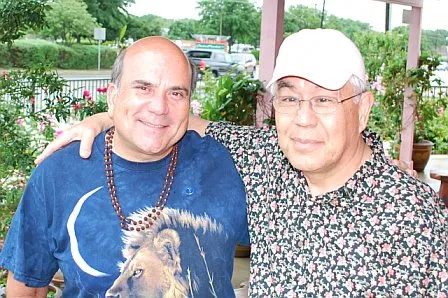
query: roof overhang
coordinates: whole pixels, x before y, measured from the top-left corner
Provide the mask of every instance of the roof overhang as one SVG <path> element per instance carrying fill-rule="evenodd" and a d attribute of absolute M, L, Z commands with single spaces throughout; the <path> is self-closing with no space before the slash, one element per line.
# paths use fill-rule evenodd
<path fill-rule="evenodd" d="M 418 7 L 420 8 L 423 7 L 423 0 L 374 0 L 376 1 L 385 2 L 395 4 L 405 5 L 409 6 Z"/>

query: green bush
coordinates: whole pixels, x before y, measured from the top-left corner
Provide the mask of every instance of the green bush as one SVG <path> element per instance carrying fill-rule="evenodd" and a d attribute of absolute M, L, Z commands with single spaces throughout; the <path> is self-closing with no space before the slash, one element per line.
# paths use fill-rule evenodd
<path fill-rule="evenodd" d="M 259 63 L 259 59 L 260 51 L 259 49 L 255 49 L 250 52 L 255 56 L 255 57 L 257 61 L 257 63 Z"/>
<path fill-rule="evenodd" d="M 204 119 L 215 121 L 226 121 L 236 123 L 242 125 L 255 125 L 255 117 L 257 105 L 263 98 L 263 93 L 265 89 L 261 81 L 250 77 L 244 73 L 240 73 L 234 77 L 227 74 L 216 79 L 210 71 L 205 71 L 203 77 L 203 83 L 193 96 L 191 105 L 193 114 L 200 115 Z"/>
<path fill-rule="evenodd" d="M 76 44 L 71 47 L 43 40 L 17 40 L 9 49 L 6 45 L 0 44 L 0 68 L 31 68 L 36 65 L 46 65 L 54 68 L 67 69 L 96 69 L 97 65 L 98 49 L 97 45 L 88 45 Z M 116 57 L 116 50 L 102 45 L 101 50 L 101 68 L 111 68 Z"/>

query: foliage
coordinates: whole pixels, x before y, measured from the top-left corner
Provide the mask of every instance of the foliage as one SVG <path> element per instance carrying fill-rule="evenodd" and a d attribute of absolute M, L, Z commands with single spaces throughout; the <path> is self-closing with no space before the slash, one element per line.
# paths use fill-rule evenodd
<path fill-rule="evenodd" d="M 320 28 L 321 22 L 321 11 L 316 9 L 307 7 L 303 5 L 297 5 L 295 6 L 290 6 L 288 10 L 285 12 L 284 31 L 286 36 L 307 28 Z M 333 15 L 327 15 L 324 21 L 324 27 L 327 28 L 337 29 L 345 34 L 350 38 L 354 37 L 355 32 L 366 31 L 370 31 L 370 27 L 369 24 L 347 19 L 340 18 Z"/>
<path fill-rule="evenodd" d="M 248 0 L 198 0 L 198 4 L 199 14 L 201 18 L 201 25 L 198 33 L 219 35 L 222 27 L 222 35 L 231 36 L 229 43 L 231 46 L 236 40 L 240 43 L 253 44 L 258 44 L 260 34 L 261 12 Z"/>
<path fill-rule="evenodd" d="M 173 39 L 187 40 L 192 39 L 192 34 L 196 34 L 199 30 L 197 29 L 199 25 L 197 20 L 191 19 L 182 19 L 180 20 L 175 20 L 171 25 L 169 29 L 168 36 L 168 38 Z"/>
<path fill-rule="evenodd" d="M 90 92 L 84 91 L 83 96 L 79 98 L 72 96 L 72 90 L 69 90 L 65 80 L 59 77 L 57 73 L 44 67 L 35 68 L 21 71 L 12 71 L 8 73 L 3 73 L 0 79 L 0 108 L 1 112 L 0 123 L 2 134 L 0 141 L 0 168 L 3 173 L 13 170 L 17 170 L 28 175 L 34 167 L 33 160 L 46 144 L 54 138 L 60 131 L 59 127 L 64 124 L 106 110 L 105 99 L 93 101 Z M 98 92 L 105 93 L 105 89 L 101 88 Z M 36 98 L 42 99 L 37 102 Z"/>
<path fill-rule="evenodd" d="M 414 130 L 414 138 L 416 142 L 426 139 L 434 142 L 439 149 L 447 145 L 437 144 L 436 135 L 440 136 L 441 129 L 436 129 L 434 123 L 440 122 L 444 112 L 448 105 L 448 98 L 440 94 L 436 96 L 430 96 L 429 92 L 439 81 L 433 79 L 434 72 L 440 61 L 437 57 L 431 57 L 426 54 L 421 55 L 419 66 L 414 69 L 406 70 L 407 48 L 407 36 L 396 32 L 385 33 L 371 32 L 356 33 L 356 41 L 365 60 L 366 67 L 376 102 L 373 108 L 369 123 L 371 129 L 380 133 L 384 139 L 392 142 L 392 149 L 399 143 L 402 129 L 402 120 L 403 104 L 406 87 L 411 86 L 416 99 L 415 113 L 413 117 L 415 121 Z M 439 141 L 444 139 L 439 137 Z"/>
<path fill-rule="evenodd" d="M 106 28 L 106 39 L 111 41 L 116 40 L 119 36 L 120 31 L 123 26 L 127 23 L 127 19 L 128 15 L 126 9 L 130 4 L 134 3 L 134 0 L 83 0 L 87 5 L 87 10 L 92 16 L 96 18 L 97 22 L 102 25 L 102 27 Z"/>
<path fill-rule="evenodd" d="M 9 48 L 0 44 L 0 67 L 7 68 L 30 68 L 34 65 L 41 64 L 49 65 L 56 68 L 65 69 L 96 69 L 97 65 L 98 47 L 94 45 L 87 45 L 75 44 L 70 47 L 42 40 L 18 40 Z M 102 68 L 111 68 L 116 57 L 116 50 L 108 47 L 101 47 L 101 64 Z"/>
<path fill-rule="evenodd" d="M 439 29 L 437 30 L 422 30 L 421 47 L 423 52 L 425 52 L 429 54 L 434 55 L 441 53 L 446 53 L 445 47 L 448 46 L 448 30 Z M 403 35 L 408 36 L 409 28 L 408 26 L 400 26 L 393 29 L 392 31 Z"/>
<path fill-rule="evenodd" d="M 303 5 L 297 5 L 295 6 L 290 6 L 288 10 L 285 12 L 284 21 L 284 35 L 288 36 L 293 33 L 305 28 L 320 28 L 320 12 L 316 9 L 310 8 Z"/>
<path fill-rule="evenodd" d="M 45 19 L 46 23 L 46 27 L 42 32 L 43 35 L 57 39 L 61 39 L 69 45 L 75 38 L 79 44 L 81 37 L 91 37 L 95 28 L 99 26 L 95 18 L 90 15 L 87 10 L 87 5 L 81 0 L 55 0 L 50 4 L 52 9 L 48 12 Z"/>
<path fill-rule="evenodd" d="M 140 17 L 130 15 L 128 19 L 128 26 L 126 34 L 127 38 L 132 38 L 135 40 L 145 37 L 150 36 L 158 36 L 162 35 L 162 29 L 164 25 L 165 21 L 164 19 L 154 15 L 147 15 Z"/>
<path fill-rule="evenodd" d="M 437 117 L 436 117 L 431 120 L 426 122 L 426 128 L 428 139 L 432 141 L 434 145 L 432 152 L 438 154 L 448 154 L 448 114 L 445 109 L 441 108 L 437 111 L 438 113 Z M 448 99 L 447 95 L 444 96 L 445 104 Z"/>
<path fill-rule="evenodd" d="M 0 43 L 12 44 L 13 41 L 23 36 L 28 29 L 39 29 L 43 27 L 45 23 L 45 14 L 50 8 L 46 0 L 16 0 L 12 1 L 8 0 L 0 0 Z"/>
<path fill-rule="evenodd" d="M 196 92 L 193 98 L 192 106 L 193 110 L 193 114 L 200 114 L 202 118 L 214 121 L 227 121 L 244 125 L 255 125 L 255 115 L 258 101 L 262 100 L 263 94 L 265 90 L 261 81 L 256 79 L 250 78 L 247 74 L 241 73 L 234 77 L 228 74 L 215 79 L 211 72 L 205 70 L 203 78 L 203 85 L 202 90 Z"/>
<path fill-rule="evenodd" d="M 99 88 L 97 100 L 93 101 L 92 94 L 88 91 L 84 91 L 81 98 L 73 96 L 73 90 L 68 89 L 66 82 L 56 72 L 43 67 L 38 67 L 30 69 L 17 71 L 3 72 L 0 77 L 0 129 L 2 133 L 0 137 L 0 240 L 4 238 L 24 188 L 26 181 L 34 167 L 33 161 L 48 142 L 61 133 L 63 126 L 96 113 L 106 111 L 107 107 L 105 97 L 106 88 Z"/>

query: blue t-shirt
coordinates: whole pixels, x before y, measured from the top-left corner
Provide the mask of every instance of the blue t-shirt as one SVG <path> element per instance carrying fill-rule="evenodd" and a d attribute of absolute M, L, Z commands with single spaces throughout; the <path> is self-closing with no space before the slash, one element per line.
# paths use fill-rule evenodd
<path fill-rule="evenodd" d="M 61 267 L 65 280 L 64 297 L 102 297 L 106 296 L 163 297 L 234 297 L 231 283 L 234 251 L 236 243 L 248 244 L 247 217 L 244 187 L 227 149 L 209 137 L 201 138 L 197 133 L 188 131 L 179 144 L 179 156 L 172 189 L 163 213 L 152 227 L 144 232 L 130 232 L 122 230 L 108 193 L 104 167 L 104 133 L 96 137 L 92 156 L 88 159 L 83 159 L 78 156 L 79 143 L 75 143 L 49 157 L 33 173 L 15 215 L 0 257 L 0 265 L 15 273 L 15 278 L 31 287 L 42 287 L 48 285 L 57 269 Z M 125 216 L 138 218 L 155 205 L 163 186 L 171 155 L 159 161 L 146 163 L 130 162 L 113 154 L 113 159 L 117 196 Z"/>

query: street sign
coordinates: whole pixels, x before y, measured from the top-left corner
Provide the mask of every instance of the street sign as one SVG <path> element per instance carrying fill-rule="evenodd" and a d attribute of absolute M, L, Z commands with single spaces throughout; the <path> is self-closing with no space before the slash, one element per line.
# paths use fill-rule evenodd
<path fill-rule="evenodd" d="M 224 44 L 220 44 L 202 43 L 197 43 L 196 46 L 196 48 L 201 49 L 208 49 L 223 50 L 223 51 L 225 50 L 225 46 Z"/>
<path fill-rule="evenodd" d="M 94 28 L 94 39 L 97 40 L 101 41 L 106 40 L 106 28 Z"/>
<path fill-rule="evenodd" d="M 97 40 L 98 40 L 98 70 L 100 70 L 101 58 L 101 42 L 106 39 L 106 29 L 104 28 L 94 28 L 94 39 Z"/>

